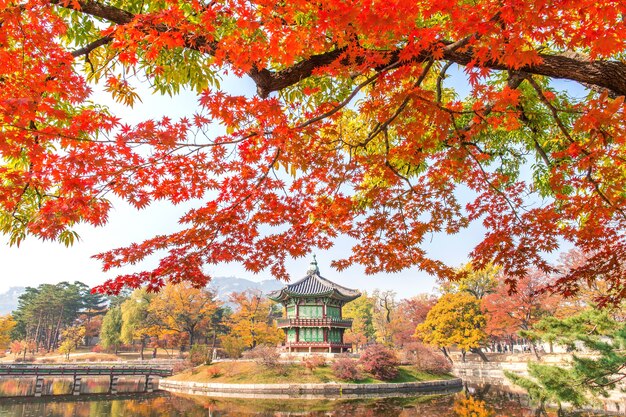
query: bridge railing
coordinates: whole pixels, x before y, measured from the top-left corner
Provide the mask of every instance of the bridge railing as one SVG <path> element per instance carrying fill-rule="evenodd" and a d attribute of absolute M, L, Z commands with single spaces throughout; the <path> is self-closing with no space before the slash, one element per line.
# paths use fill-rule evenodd
<path fill-rule="evenodd" d="M 96 376 L 100 375 L 105 376 L 153 376 L 166 377 L 172 375 L 172 369 L 145 367 L 121 366 L 109 366 L 105 367 L 99 366 L 56 366 L 48 365 L 44 366 L 32 365 L 2 365 L 0 368 L 0 376 L 61 376 L 65 375 L 70 376 Z"/>

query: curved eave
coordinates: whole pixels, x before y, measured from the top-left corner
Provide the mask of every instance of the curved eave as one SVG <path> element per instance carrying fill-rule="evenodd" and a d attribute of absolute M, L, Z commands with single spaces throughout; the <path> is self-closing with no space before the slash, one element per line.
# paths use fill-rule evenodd
<path fill-rule="evenodd" d="M 347 295 L 343 294 L 335 289 L 332 289 L 324 292 L 312 294 L 303 294 L 289 291 L 283 288 L 278 294 L 274 293 L 268 294 L 268 298 L 274 301 L 278 302 L 282 302 L 287 300 L 291 298 L 298 298 L 321 297 L 327 297 L 334 298 L 341 301 L 348 302 L 353 300 L 361 296 L 360 292 L 354 295 Z"/>

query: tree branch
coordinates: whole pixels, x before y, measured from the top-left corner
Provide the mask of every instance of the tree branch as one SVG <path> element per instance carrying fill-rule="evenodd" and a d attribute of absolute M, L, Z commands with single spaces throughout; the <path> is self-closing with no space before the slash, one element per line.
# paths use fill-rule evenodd
<path fill-rule="evenodd" d="M 82 48 L 76 50 L 72 52 L 72 56 L 76 58 L 83 55 L 88 55 L 92 51 L 97 48 L 111 42 L 113 38 L 110 36 L 105 36 L 89 44 Z"/>
<path fill-rule="evenodd" d="M 603 60 L 590 61 L 586 57 L 570 53 L 561 55 L 539 54 L 540 63 L 514 69 L 530 74 L 575 81 L 591 88 L 602 88 L 617 96 L 626 94 L 626 62 Z M 272 92 L 281 90 L 311 76 L 315 70 L 335 62 L 346 50 L 346 45 L 324 53 L 310 56 L 287 68 L 277 71 L 271 71 L 265 68 L 254 68 L 247 73 L 256 83 L 258 96 L 266 97 Z M 134 14 L 116 7 L 89 0 L 79 0 L 75 3 L 69 2 L 65 4 L 60 0 L 50 0 L 51 4 L 71 9 L 121 25 L 129 24 L 134 18 Z M 465 66 L 471 63 L 476 64 L 476 57 L 471 48 L 467 48 L 468 38 L 455 41 L 443 41 L 442 56 L 436 58 Z M 410 60 L 400 61 L 402 49 L 382 53 L 384 62 L 378 67 L 383 68 L 399 62 L 403 65 L 413 65 L 433 60 L 432 54 L 426 51 Z M 201 36 L 188 33 L 185 37 L 187 47 L 211 54 L 215 51 L 217 44 Z M 495 61 L 479 62 L 481 67 L 497 70 L 514 70 L 505 64 Z M 166 26 L 155 28 L 160 31 L 169 30 Z"/>

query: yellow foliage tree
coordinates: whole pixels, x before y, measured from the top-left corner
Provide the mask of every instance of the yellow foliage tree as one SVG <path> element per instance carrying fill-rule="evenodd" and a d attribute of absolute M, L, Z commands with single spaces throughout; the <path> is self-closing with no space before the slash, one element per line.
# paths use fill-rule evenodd
<path fill-rule="evenodd" d="M 231 294 L 230 301 L 236 305 L 235 311 L 230 318 L 230 334 L 241 339 L 247 347 L 254 347 L 261 344 L 276 345 L 284 339 L 284 332 L 275 326 L 272 315 L 274 303 L 270 300 L 262 297 L 260 292 L 254 291 L 246 291 L 244 292 Z"/>
<path fill-rule="evenodd" d="M 153 298 L 148 308 L 148 313 L 154 316 L 159 327 L 161 336 L 171 334 L 179 336 L 186 335 L 189 346 L 193 346 L 199 335 L 210 327 L 211 317 L 219 306 L 214 293 L 205 288 L 195 288 L 188 282 L 177 284 L 168 284 Z"/>
<path fill-rule="evenodd" d="M 467 263 L 461 267 L 458 271 L 462 278 L 457 281 L 443 280 L 440 284 L 440 290 L 444 293 L 466 292 L 472 295 L 478 299 L 481 299 L 487 295 L 495 292 L 498 285 L 498 277 L 501 273 L 501 267 L 490 263 L 482 269 L 474 269 L 471 263 Z"/>
<path fill-rule="evenodd" d="M 478 354 L 485 360 L 484 354 L 479 350 L 487 336 L 484 330 L 486 323 L 486 318 L 481 309 L 481 302 L 475 297 L 467 293 L 451 293 L 443 295 L 428 313 L 425 322 L 417 326 L 415 335 L 427 344 L 440 348 L 449 360 L 448 347 L 455 346 L 460 349 L 465 360 L 465 353 L 469 350 Z"/>
<path fill-rule="evenodd" d="M 16 324 L 15 321 L 11 315 L 8 315 L 0 317 L 0 349 L 5 350 L 9 347 L 11 340 L 11 333 Z"/>
<path fill-rule="evenodd" d="M 86 332 L 85 326 L 73 326 L 68 328 L 62 332 L 62 341 L 59 347 L 59 352 L 66 355 L 66 359 L 69 360 L 70 355 L 73 351 L 77 349 L 78 345 L 84 340 Z"/>

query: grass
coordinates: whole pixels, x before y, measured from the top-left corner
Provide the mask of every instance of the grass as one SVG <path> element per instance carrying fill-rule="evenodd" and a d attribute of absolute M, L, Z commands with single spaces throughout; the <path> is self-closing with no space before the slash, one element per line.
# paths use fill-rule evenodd
<path fill-rule="evenodd" d="M 390 381 L 381 381 L 366 373 L 361 372 L 361 379 L 354 381 L 345 381 L 334 377 L 332 369 L 328 365 L 309 370 L 299 363 L 290 363 L 280 364 L 274 368 L 269 368 L 251 361 L 235 361 L 233 362 L 221 362 L 206 366 L 200 366 L 176 375 L 169 379 L 179 381 L 221 383 L 263 384 L 282 383 L 347 383 L 398 383 L 424 381 L 439 379 L 449 379 L 453 377 L 447 374 L 432 374 L 420 371 L 410 366 L 401 366 L 397 377 Z"/>

